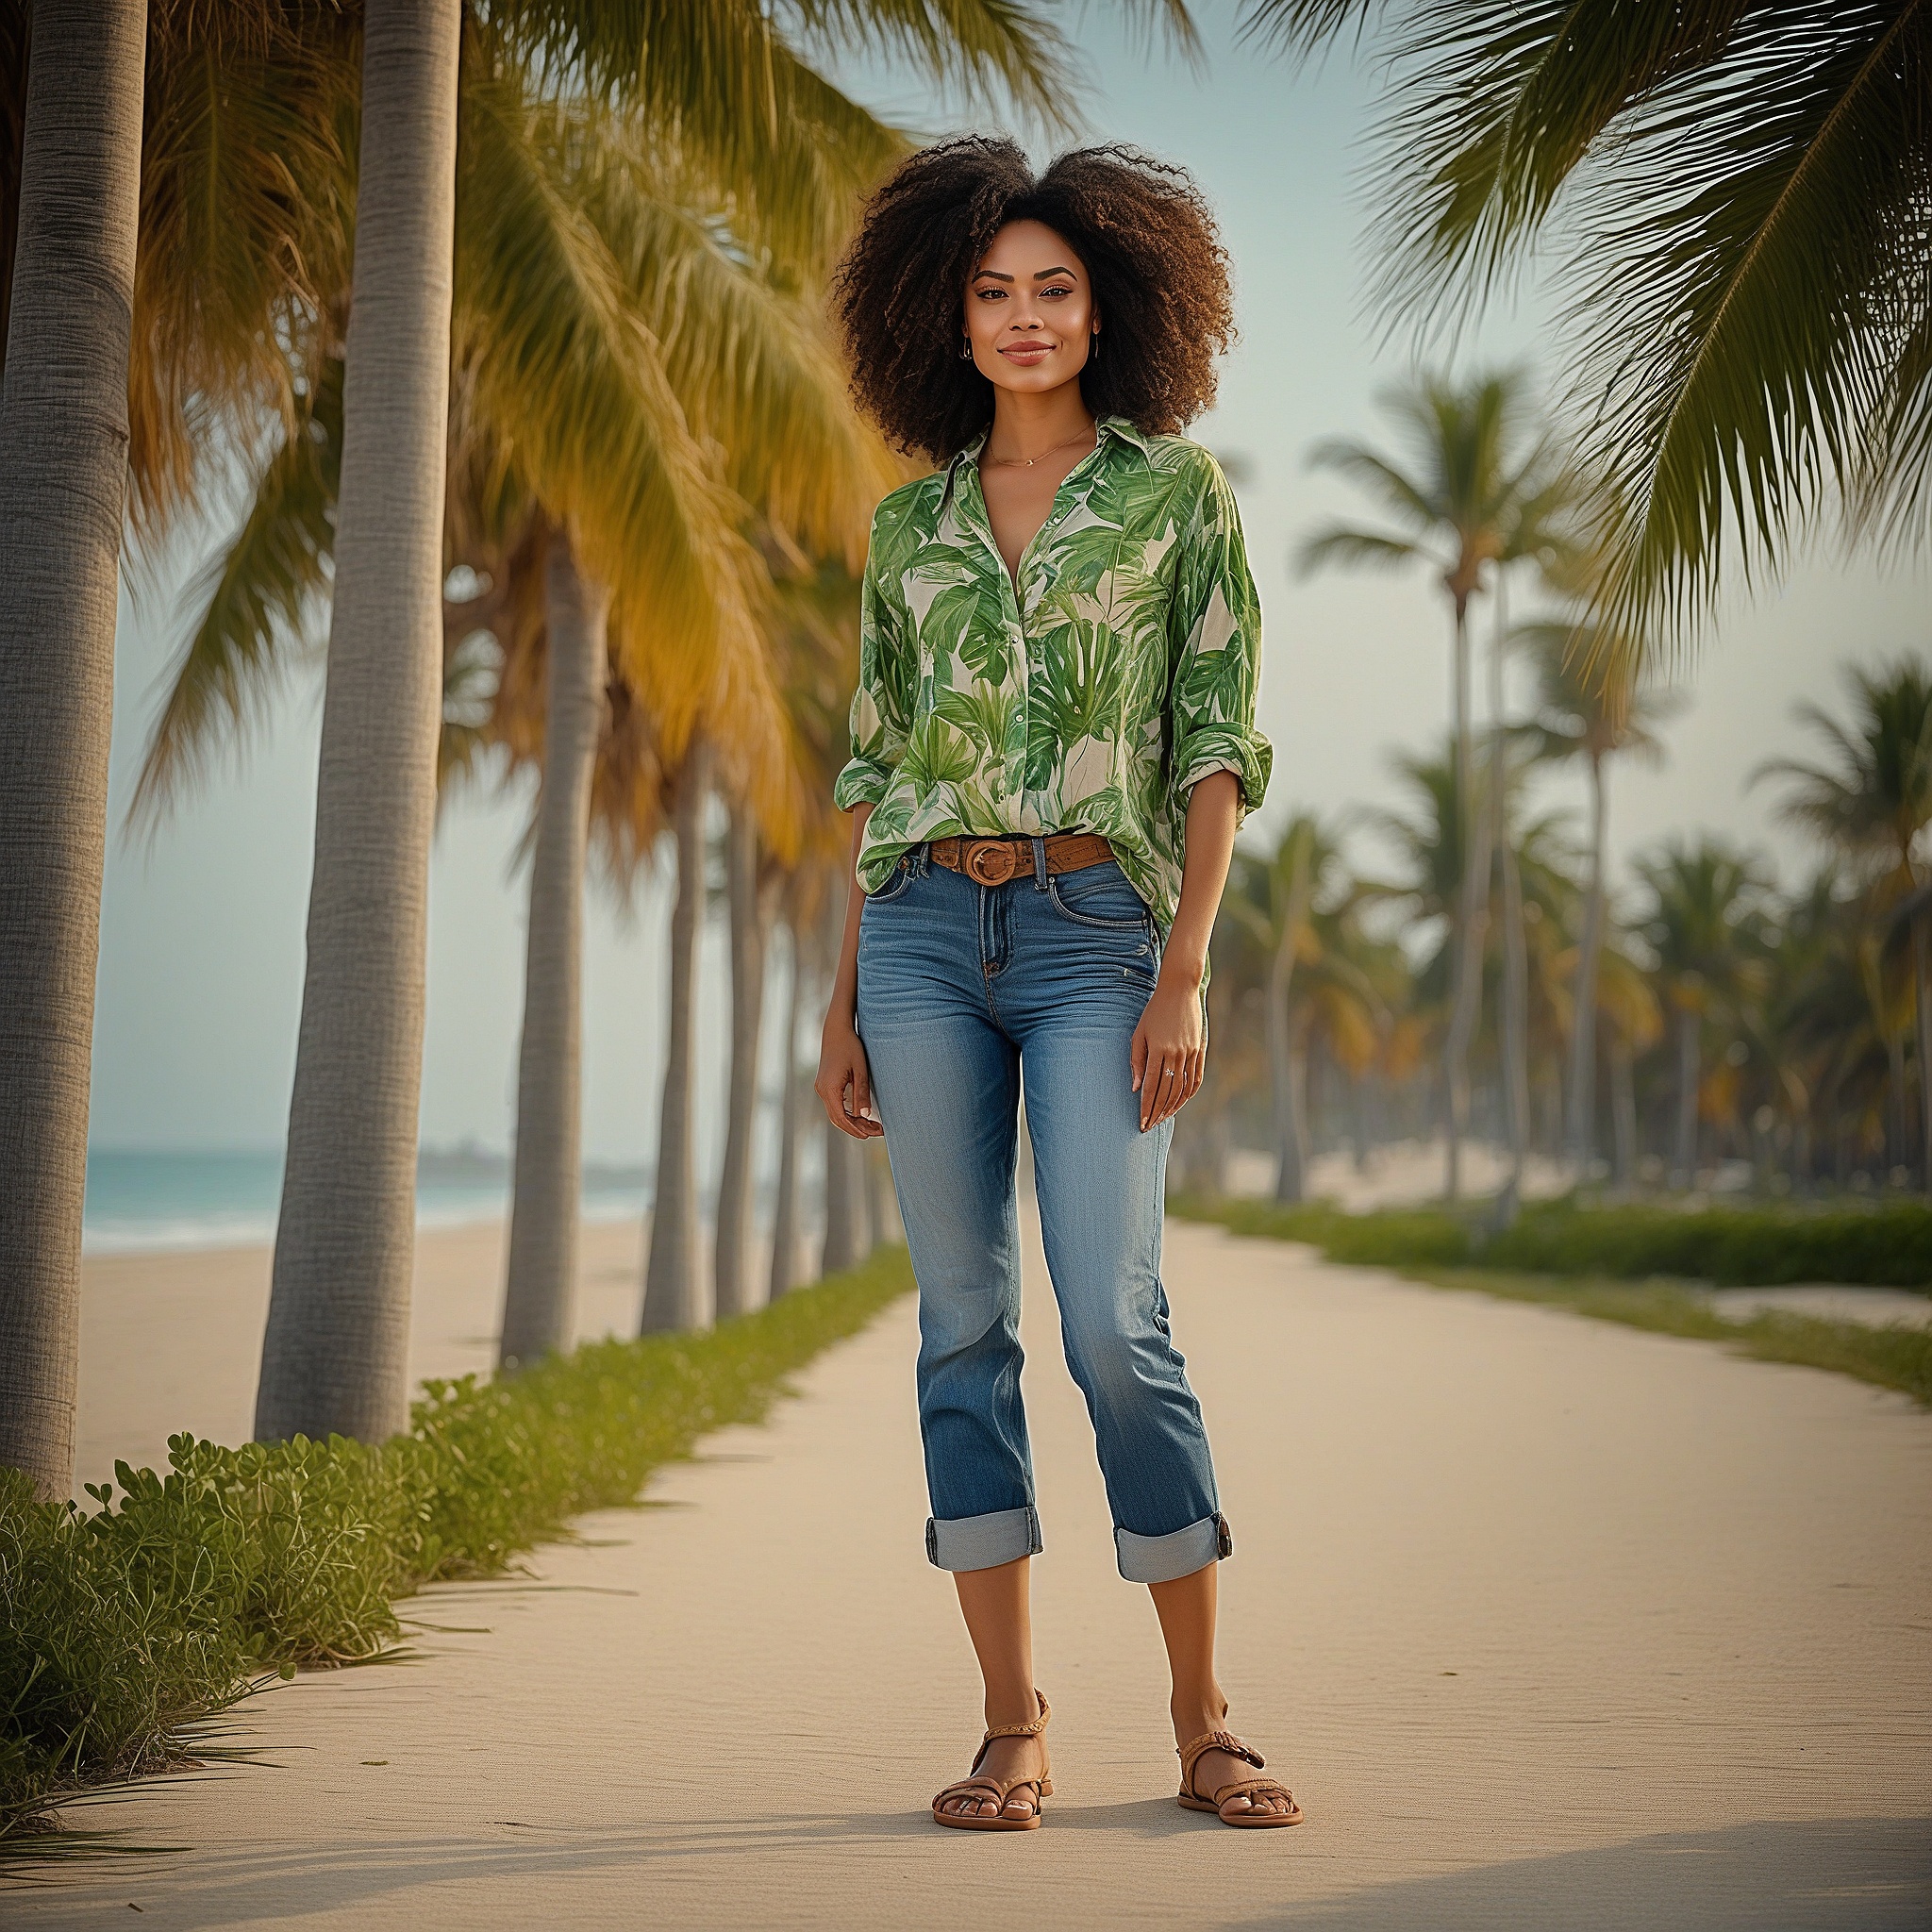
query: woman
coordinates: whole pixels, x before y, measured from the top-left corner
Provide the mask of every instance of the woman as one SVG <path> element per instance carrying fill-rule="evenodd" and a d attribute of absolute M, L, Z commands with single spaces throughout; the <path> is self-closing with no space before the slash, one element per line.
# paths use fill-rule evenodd
<path fill-rule="evenodd" d="M 1259 615 L 1232 492 L 1208 452 L 1175 433 L 1213 399 L 1213 358 L 1233 337 L 1226 263 L 1206 207 L 1184 174 L 1118 147 L 1067 154 L 1037 180 L 1012 142 L 973 137 L 916 153 L 874 197 L 835 286 L 859 400 L 896 444 L 941 466 L 888 496 L 875 512 L 862 589 L 860 672 L 835 801 L 854 815 L 854 881 L 816 1086 L 835 1125 L 861 1141 L 884 1133 L 920 1295 L 918 1396 L 929 1496 L 927 1557 L 952 1574 L 984 1679 L 987 1730 L 969 1774 L 932 1802 L 939 1824 L 977 1830 L 1035 1828 L 1052 1785 L 1029 1641 L 1028 1559 L 1042 1547 L 1020 1390 L 1017 1111 L 1023 1072 L 1044 1243 L 1073 1373 L 1087 1398 L 1113 1518 L 1120 1574 L 1150 1588 L 1169 1652 L 1182 1804 L 1247 1828 L 1297 1823 L 1295 1801 L 1231 1731 L 1214 1667 L 1217 1561 L 1231 1550 L 1197 1401 L 1171 1340 L 1158 1267 L 1165 1168 L 1174 1118 L 1203 1078 L 1208 941 L 1240 820 L 1263 800 L 1272 749 L 1253 724 Z"/>

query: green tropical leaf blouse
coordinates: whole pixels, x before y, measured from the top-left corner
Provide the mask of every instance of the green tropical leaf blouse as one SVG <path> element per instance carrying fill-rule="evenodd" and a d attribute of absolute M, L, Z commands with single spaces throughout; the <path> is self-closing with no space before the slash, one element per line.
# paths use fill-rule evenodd
<path fill-rule="evenodd" d="M 1254 724 L 1260 650 L 1259 609 L 1233 491 L 1213 456 L 1184 437 L 1145 435 L 1123 417 L 1102 418 L 1095 446 L 1061 482 L 1048 518 L 1019 561 L 1017 597 L 991 530 L 976 466 L 985 432 L 942 469 L 891 492 L 875 510 L 861 593 L 859 681 L 850 707 L 851 757 L 834 782 L 840 809 L 873 803 L 857 866 L 862 891 L 876 891 L 905 850 L 931 838 L 1092 830 L 1108 836 L 1125 873 L 1165 934 L 1178 907 L 1188 791 L 1207 773 L 1228 769 L 1240 778 L 1238 822 L 1263 802 L 1273 748 Z"/>

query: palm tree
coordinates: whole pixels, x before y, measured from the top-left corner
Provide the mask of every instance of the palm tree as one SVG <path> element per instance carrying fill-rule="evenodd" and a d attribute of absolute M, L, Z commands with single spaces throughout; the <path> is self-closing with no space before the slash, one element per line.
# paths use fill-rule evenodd
<path fill-rule="evenodd" d="M 681 199 L 706 189 L 687 159 L 642 150 L 630 125 L 591 104 L 550 109 L 531 101 L 513 61 L 473 56 L 460 106 L 468 126 L 458 202 L 458 356 L 464 423 L 456 446 L 485 445 L 466 460 L 478 478 L 459 523 L 491 522 L 489 508 L 506 495 L 516 516 L 532 482 L 592 541 L 572 541 L 569 561 L 578 575 L 587 549 L 605 567 L 586 583 L 594 602 L 617 556 L 626 603 L 649 607 L 657 625 L 618 625 L 618 636 L 672 634 L 676 651 L 654 647 L 644 678 L 663 730 L 688 729 L 700 685 L 743 733 L 781 741 L 774 704 L 760 674 L 717 658 L 677 573 L 708 568 L 727 608 L 735 594 L 703 556 L 708 546 L 737 569 L 724 523 L 732 485 L 785 515 L 802 537 L 853 543 L 866 506 L 893 475 L 852 416 L 806 297 L 761 287 L 760 274 L 708 209 Z M 298 386 L 309 415 L 271 452 L 249 523 L 233 548 L 154 740 L 142 796 L 151 806 L 192 759 L 211 724 L 233 723 L 274 663 L 276 623 L 293 626 L 323 580 L 331 550 L 330 360 Z M 507 1333 L 520 1349 L 553 1330 L 568 1297 L 571 1208 L 519 1217 L 542 1239 L 515 1239 Z M 796 287 L 829 244 L 800 207 L 787 229 L 740 199 L 735 224 Z M 574 1076 L 519 1126 L 520 1158 L 527 1173 L 547 1172 L 575 1199 L 574 1125 L 561 1147 L 543 1124 L 567 1099 Z M 893 137 L 833 97 L 856 167 L 893 151 Z M 532 891 L 546 904 L 561 887 L 544 878 L 553 844 L 539 837 Z M 692 430 L 726 448 L 728 475 L 711 480 Z M 561 1038 L 576 1022 L 530 1007 L 535 1039 Z M 783 829 L 784 804 L 761 779 L 756 802 Z M 575 1008 L 574 981 L 564 974 L 545 1008 Z M 698 540 L 680 554 L 665 541 L 681 529 Z M 656 323 L 655 338 L 634 328 L 639 311 Z M 525 1283 L 541 1306 L 518 1314 Z M 671 661 L 705 671 L 664 675 Z"/>
<path fill-rule="evenodd" d="M 1449 599 L 1453 628 L 1454 758 L 1458 799 L 1469 800 L 1472 756 L 1470 606 L 1502 564 L 1547 551 L 1571 497 L 1548 441 L 1536 428 L 1525 383 L 1519 373 L 1504 371 L 1457 384 L 1441 377 L 1426 377 L 1384 398 L 1407 441 L 1409 468 L 1351 440 L 1318 444 L 1310 461 L 1339 471 L 1377 500 L 1396 529 L 1380 531 L 1335 524 L 1307 538 L 1297 556 L 1304 573 L 1332 562 L 1391 569 L 1421 561 L 1436 572 Z M 1490 848 L 1474 820 L 1458 841 L 1467 858 L 1454 922 L 1454 994 L 1446 1051 L 1447 1195 L 1458 1199 L 1469 1104 L 1468 1058 L 1478 1018 L 1483 932 Z"/>
<path fill-rule="evenodd" d="M 671 920 L 667 1061 L 661 1099 L 641 1329 L 644 1334 L 700 1326 L 696 1159 L 694 1137 L 696 951 L 708 895 L 705 828 L 714 760 L 711 740 L 702 731 L 692 734 L 675 778 L 675 830 L 677 889 Z"/>
<path fill-rule="evenodd" d="M 1597 1008 L 1606 1029 L 1610 1088 L 1612 1136 L 1611 1178 L 1617 1190 L 1627 1191 L 1635 1183 L 1638 1162 L 1638 1113 L 1634 1077 L 1635 1061 L 1661 1039 L 1664 1025 L 1661 1006 L 1649 975 L 1613 934 L 1600 952 Z"/>
<path fill-rule="evenodd" d="M 1808 701 L 1797 707 L 1796 717 L 1826 741 L 1827 761 L 1819 765 L 1790 758 L 1768 760 L 1753 775 L 1753 783 L 1771 777 L 1787 785 L 1779 813 L 1865 868 L 1881 868 L 1870 884 L 1875 908 L 1909 909 L 1916 1032 L 1920 1068 L 1922 1181 L 1932 1192 L 1932 1078 L 1926 1075 L 1928 1042 L 1932 1042 L 1932 967 L 1917 896 L 1924 880 L 1917 851 L 1932 817 L 1932 672 L 1919 659 L 1905 658 L 1872 671 L 1851 668 L 1844 675 L 1853 698 L 1853 720 L 1849 728 Z"/>
<path fill-rule="evenodd" d="M 433 15 L 386 0 L 365 0 L 361 153 L 358 192 L 356 289 L 346 353 L 344 452 L 333 615 L 303 1015 L 258 1424 L 261 1436 L 331 1428 L 376 1438 L 400 1425 L 413 1210 L 414 1123 L 420 1070 L 426 848 L 434 816 L 443 433 L 448 375 L 460 0 L 439 0 Z M 773 223 L 815 222 L 827 247 L 822 183 L 855 149 L 823 138 L 845 104 L 792 53 L 755 0 L 695 8 L 645 39 L 628 8 L 550 3 L 515 10 L 508 23 L 539 71 L 625 92 Z M 659 622 L 728 660 L 755 648 L 748 599 L 733 591 L 721 510 L 712 527 L 659 517 L 666 476 L 661 464 L 635 475 L 607 471 L 594 493 L 551 501 L 575 523 L 590 568 L 616 588 L 632 566 L 659 576 Z M 1057 67 L 1051 32 L 981 4 L 952 9 L 943 24 L 898 0 L 874 0 L 848 24 L 948 75 L 1008 81 L 1033 102 L 1050 103 Z M 499 421 L 512 420 L 520 397 L 534 405 L 535 463 L 589 476 L 600 466 L 600 420 L 578 418 L 561 441 L 546 393 L 577 347 L 551 326 L 558 293 L 577 294 L 568 261 L 527 310 L 496 316 L 499 355 L 477 362 L 473 378 Z M 472 20 L 469 58 L 494 79 L 491 24 Z M 487 139 L 463 150 L 485 170 L 500 158 Z M 362 474 L 375 453 L 364 412 L 382 440 L 382 472 Z M 691 728 L 690 713 L 664 721 L 675 744 Z M 630 549 L 607 540 L 627 523 Z"/>
<path fill-rule="evenodd" d="M 1305 1027 L 1294 1003 L 1296 968 L 1315 968 L 1323 961 L 1323 949 L 1312 921 L 1316 907 L 1335 885 L 1342 861 L 1340 842 L 1333 831 L 1307 810 L 1292 813 L 1271 854 L 1236 853 L 1230 909 L 1248 928 L 1266 959 L 1264 1022 L 1270 1074 L 1276 1158 L 1275 1200 L 1295 1203 L 1305 1198 L 1308 1155 L 1306 1093 Z"/>
<path fill-rule="evenodd" d="M 591 799 L 608 659 L 609 593 L 579 570 L 569 530 L 558 530 L 548 540 L 546 620 L 548 676 L 541 780 L 535 819 L 527 925 L 524 1018 L 520 1041 L 514 1179 L 500 1360 L 510 1368 L 569 1346 L 573 1340 L 581 1177 L 581 972 L 584 885 Z"/>
<path fill-rule="evenodd" d="M 20 131 L 18 198 L 3 319 L 8 353 L 0 391 L 0 1163 L 8 1176 L 0 1207 L 0 1462 L 25 1471 L 42 1498 L 64 1502 L 72 1483 L 79 1311 L 79 1257 L 119 573 L 128 428 L 126 376 L 135 274 L 145 18 L 144 0 L 37 0 Z M 26 54 L 25 24 L 12 9 L 0 26 L 0 52 L 10 68 Z"/>
<path fill-rule="evenodd" d="M 1613 758 L 1631 755 L 1655 762 L 1662 757 L 1656 728 L 1672 708 L 1663 698 L 1634 687 L 1628 658 L 1609 649 L 1610 638 L 1587 623 L 1542 622 L 1519 627 L 1515 638 L 1533 658 L 1538 685 L 1534 724 L 1540 754 L 1550 761 L 1584 760 L 1590 787 L 1590 842 L 1583 924 L 1574 981 L 1566 1133 L 1567 1151 L 1579 1179 L 1588 1179 L 1594 1154 L 1597 982 L 1607 908 L 1608 766 Z"/>
<path fill-rule="evenodd" d="M 258 1440 L 340 1434 L 379 1442 L 407 1423 L 408 1317 L 425 962 L 427 878 L 441 692 L 441 558 L 460 0 L 365 0 L 353 302 L 345 342 L 341 474 L 333 549 L 336 577 L 325 691 L 305 981 L 273 1283 L 254 1424 Z"/>
<path fill-rule="evenodd" d="M 1676 1124 L 1673 1174 L 1676 1186 L 1694 1186 L 1701 1072 L 1701 1036 L 1707 1022 L 1725 1022 L 1735 1034 L 1750 998 L 1765 980 L 1763 950 L 1755 928 L 1769 885 L 1757 859 L 1708 837 L 1693 846 L 1680 841 L 1636 864 L 1655 902 L 1642 931 L 1657 961 L 1676 1041 Z"/>
<path fill-rule="evenodd" d="M 1925 275 L 1924 208 L 1932 173 L 1932 123 L 1924 110 L 1932 61 L 1932 17 L 1917 0 L 1831 6 L 1806 0 L 1649 7 L 1600 0 L 1547 8 L 1382 6 L 1375 0 L 1249 0 L 1245 25 L 1300 56 L 1380 16 L 1388 22 L 1389 117 L 1384 310 L 1426 315 L 1476 305 L 1556 238 L 1576 338 L 1565 358 L 1591 430 L 1587 455 L 1611 484 L 1617 509 L 1613 569 L 1598 598 L 1632 648 L 1649 635 L 1646 615 L 1673 622 L 1715 593 L 1724 551 L 1739 545 L 1747 568 L 1780 565 L 1804 523 L 1843 499 L 1857 525 L 1921 541 L 1932 495 L 1932 283 Z"/>

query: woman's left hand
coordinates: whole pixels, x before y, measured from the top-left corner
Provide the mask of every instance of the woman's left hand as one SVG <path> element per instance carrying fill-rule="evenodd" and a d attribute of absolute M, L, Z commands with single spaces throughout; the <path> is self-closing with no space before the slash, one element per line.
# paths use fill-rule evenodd
<path fill-rule="evenodd" d="M 1206 1039 L 1198 983 L 1163 972 L 1136 1028 L 1131 1044 L 1132 1086 L 1141 1096 L 1141 1125 L 1142 1132 L 1173 1116 L 1199 1090 L 1204 1076 Z"/>

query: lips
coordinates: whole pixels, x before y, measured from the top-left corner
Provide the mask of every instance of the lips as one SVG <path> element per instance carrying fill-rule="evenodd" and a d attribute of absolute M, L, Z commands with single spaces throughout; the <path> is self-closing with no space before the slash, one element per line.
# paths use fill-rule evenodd
<path fill-rule="evenodd" d="M 999 350 L 1000 354 L 1015 360 L 1035 361 L 1053 352 L 1053 345 L 1033 342 L 1009 345 Z"/>

